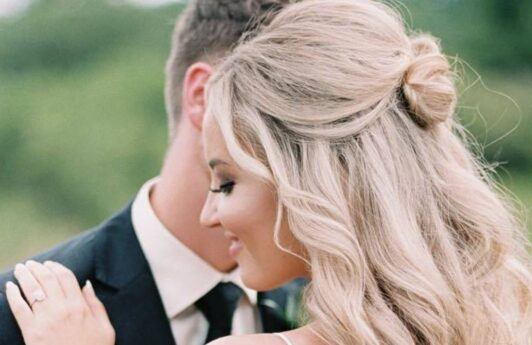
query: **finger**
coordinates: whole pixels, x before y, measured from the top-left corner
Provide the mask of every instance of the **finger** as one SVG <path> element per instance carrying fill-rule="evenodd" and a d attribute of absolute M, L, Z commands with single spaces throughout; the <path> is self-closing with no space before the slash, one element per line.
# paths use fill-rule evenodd
<path fill-rule="evenodd" d="M 58 263 L 49 261 L 46 261 L 44 264 L 56 277 L 62 290 L 67 302 L 65 305 L 71 313 L 78 314 L 89 311 L 89 308 L 81 291 L 81 289 L 75 276 L 69 269 Z"/>
<path fill-rule="evenodd" d="M 94 289 L 91 282 L 88 279 L 85 285 L 82 290 L 82 292 L 89 307 L 94 316 L 102 321 L 106 322 L 110 322 L 104 305 L 98 298 L 95 293 Z"/>
<path fill-rule="evenodd" d="M 25 265 L 17 264 L 14 270 L 14 276 L 18 281 L 24 295 L 30 306 L 33 304 L 36 299 L 40 299 L 46 297 L 45 293 L 41 286 L 29 269 Z"/>
<path fill-rule="evenodd" d="M 33 313 L 30 307 L 24 299 L 18 286 L 13 283 L 9 281 L 6 285 L 6 297 L 10 308 L 17 322 L 22 330 L 29 328 L 33 319 Z"/>
<path fill-rule="evenodd" d="M 53 273 L 58 281 L 63 293 L 67 299 L 72 300 L 81 300 L 84 302 L 85 300 L 78 282 L 73 272 L 64 266 L 58 263 L 50 261 L 46 261 L 43 265 L 47 268 Z"/>
<path fill-rule="evenodd" d="M 53 273 L 47 268 L 42 264 L 31 260 L 26 262 L 26 267 L 29 269 L 41 286 L 48 298 L 56 299 L 59 298 L 64 298 L 64 295 L 57 279 Z"/>

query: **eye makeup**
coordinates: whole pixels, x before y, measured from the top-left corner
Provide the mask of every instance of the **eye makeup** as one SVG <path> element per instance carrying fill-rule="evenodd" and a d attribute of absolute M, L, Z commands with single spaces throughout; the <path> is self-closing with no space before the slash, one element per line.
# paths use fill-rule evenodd
<path fill-rule="evenodd" d="M 218 188 L 214 189 L 210 189 L 210 191 L 213 193 L 217 193 L 230 194 L 232 191 L 235 184 L 235 182 L 233 181 L 229 181 L 222 183 Z"/>

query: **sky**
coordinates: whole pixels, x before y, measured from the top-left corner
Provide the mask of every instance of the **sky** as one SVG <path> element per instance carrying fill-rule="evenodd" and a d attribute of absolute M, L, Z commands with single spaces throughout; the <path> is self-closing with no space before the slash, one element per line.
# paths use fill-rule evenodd
<path fill-rule="evenodd" d="M 0 17 L 6 17 L 19 15 L 23 13 L 25 9 L 29 7 L 34 0 L 0 0 Z M 113 0 L 113 2 L 128 2 L 136 5 L 148 7 L 153 7 L 162 5 L 170 3 L 182 2 L 185 0 Z"/>

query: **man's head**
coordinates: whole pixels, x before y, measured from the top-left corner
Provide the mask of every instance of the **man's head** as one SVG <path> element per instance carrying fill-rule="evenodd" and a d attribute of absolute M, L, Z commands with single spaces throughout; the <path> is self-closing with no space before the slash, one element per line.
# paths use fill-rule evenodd
<path fill-rule="evenodd" d="M 208 169 L 205 165 L 202 157 L 201 136 L 201 125 L 206 108 L 204 93 L 206 84 L 216 66 L 217 61 L 230 53 L 244 35 L 251 32 L 272 18 L 273 14 L 287 4 L 298 0 L 191 0 L 177 22 L 172 39 L 171 53 L 167 62 L 165 98 L 169 122 L 170 143 L 158 182 L 150 197 L 156 215 L 171 233 L 210 265 L 221 271 L 228 271 L 237 264 L 228 254 L 229 240 L 224 237 L 222 231 L 210 231 L 200 225 L 200 215 L 209 187 Z"/>
<path fill-rule="evenodd" d="M 188 69 L 195 63 L 201 61 L 211 65 L 217 60 L 228 54 L 245 33 L 255 28 L 258 23 L 262 22 L 266 15 L 278 11 L 283 5 L 295 1 L 291 0 L 191 0 L 177 22 L 173 34 L 171 52 L 166 64 L 166 76 L 165 99 L 169 123 L 169 130 L 170 138 L 174 137 L 178 123 L 182 113 L 183 83 Z"/>

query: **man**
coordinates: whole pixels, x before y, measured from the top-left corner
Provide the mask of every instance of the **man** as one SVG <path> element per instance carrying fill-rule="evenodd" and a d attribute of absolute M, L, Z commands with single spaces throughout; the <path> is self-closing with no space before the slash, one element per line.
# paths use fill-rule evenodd
<path fill-rule="evenodd" d="M 228 334 L 281 331 L 290 327 L 281 312 L 290 297 L 289 287 L 266 293 L 258 293 L 245 288 L 239 280 L 234 261 L 228 255 L 229 243 L 222 232 L 202 228 L 199 223 L 199 217 L 209 186 L 207 169 L 202 160 L 200 140 L 202 118 L 205 111 L 204 95 L 205 85 L 213 71 L 216 61 L 226 55 L 250 26 L 249 21 L 279 7 L 289 0 L 192 0 L 188 5 L 175 28 L 170 56 L 167 65 L 166 101 L 171 139 L 160 177 L 146 183 L 132 202 L 101 226 L 83 233 L 72 240 L 34 258 L 37 261 L 51 260 L 60 262 L 72 270 L 80 282 L 91 281 L 99 297 L 105 305 L 117 335 L 116 343 L 120 345 L 161 344 L 198 345 Z M 23 340 L 6 302 L 4 288 L 6 282 L 15 280 L 16 270 L 0 275 L 0 345 L 23 344 Z"/>

